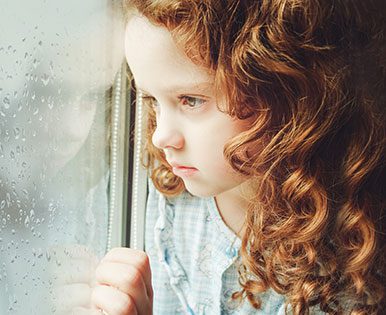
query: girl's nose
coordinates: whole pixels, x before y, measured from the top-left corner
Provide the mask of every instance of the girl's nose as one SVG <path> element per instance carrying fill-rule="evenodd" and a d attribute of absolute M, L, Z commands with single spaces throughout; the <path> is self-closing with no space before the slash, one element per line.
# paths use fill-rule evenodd
<path fill-rule="evenodd" d="M 184 145 L 184 138 L 181 132 L 177 127 L 175 123 L 172 119 L 168 119 L 164 115 L 160 115 L 157 119 L 157 125 L 152 137 L 152 141 L 155 146 L 160 149 L 172 148 L 177 149 L 182 149 Z"/>

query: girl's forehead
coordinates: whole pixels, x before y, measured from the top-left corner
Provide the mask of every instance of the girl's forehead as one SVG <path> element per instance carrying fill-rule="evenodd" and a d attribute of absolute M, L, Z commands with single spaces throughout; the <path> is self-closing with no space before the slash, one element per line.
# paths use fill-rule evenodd
<path fill-rule="evenodd" d="M 159 89 L 159 88 L 172 90 L 183 89 L 187 87 L 194 87 L 203 89 L 207 89 L 213 85 L 214 75 L 205 68 L 194 63 L 174 41 L 171 34 L 166 28 L 151 24 L 146 18 L 139 16 L 134 16 L 127 24 L 126 30 L 125 47 L 126 57 L 130 68 L 138 85 L 142 87 L 146 90 L 154 88 Z"/>
<path fill-rule="evenodd" d="M 126 25 L 126 34 L 125 41 L 129 41 L 129 42 L 138 40 L 143 42 L 143 44 L 150 44 L 154 42 L 157 42 L 160 38 L 172 36 L 166 28 L 152 24 L 148 19 L 143 16 L 139 15 L 133 15 L 128 21 Z"/>

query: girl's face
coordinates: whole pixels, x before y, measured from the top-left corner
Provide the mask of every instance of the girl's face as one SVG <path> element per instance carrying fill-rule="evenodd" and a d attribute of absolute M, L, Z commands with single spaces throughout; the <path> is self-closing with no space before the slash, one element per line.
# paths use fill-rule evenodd
<path fill-rule="evenodd" d="M 217 105 L 221 105 L 223 101 L 215 98 L 214 81 L 214 76 L 205 69 L 196 65 L 177 47 L 168 31 L 164 28 L 155 26 L 143 17 L 135 16 L 129 21 L 126 29 L 125 46 L 127 60 L 136 82 L 137 88 L 142 91 L 144 97 L 155 103 L 157 127 L 152 139 L 154 145 L 164 151 L 167 160 L 172 167 L 175 174 L 183 179 L 185 186 L 190 193 L 197 196 L 217 196 L 225 192 L 234 190 L 246 179 L 234 171 L 224 158 L 223 153 L 224 145 L 234 136 L 247 129 L 247 122 L 234 119 L 218 110 Z"/>

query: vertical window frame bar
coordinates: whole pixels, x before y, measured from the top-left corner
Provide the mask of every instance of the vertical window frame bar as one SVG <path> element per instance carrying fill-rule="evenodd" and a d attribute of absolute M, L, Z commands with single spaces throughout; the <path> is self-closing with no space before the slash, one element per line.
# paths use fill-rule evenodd
<path fill-rule="evenodd" d="M 110 198 L 109 200 L 108 231 L 106 251 L 109 251 L 112 247 L 126 246 L 126 240 L 127 222 L 126 217 L 128 214 L 128 175 L 129 164 L 128 161 L 129 153 L 128 138 L 127 138 L 130 119 L 130 100 L 127 101 L 127 67 L 125 62 L 118 73 L 113 87 L 112 96 L 111 121 L 110 162 L 110 177 L 109 188 Z"/>

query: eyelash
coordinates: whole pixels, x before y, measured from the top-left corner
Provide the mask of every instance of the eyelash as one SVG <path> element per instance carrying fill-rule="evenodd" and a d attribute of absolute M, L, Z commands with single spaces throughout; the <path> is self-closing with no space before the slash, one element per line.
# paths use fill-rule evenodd
<path fill-rule="evenodd" d="M 194 97 L 185 95 L 182 95 L 178 97 L 179 100 L 182 105 L 185 106 L 190 107 L 188 108 L 193 109 L 199 107 L 207 101 L 201 98 Z M 189 100 L 192 101 L 198 102 L 200 104 L 198 105 L 194 105 L 188 104 Z"/>
<path fill-rule="evenodd" d="M 201 107 L 206 101 L 205 99 L 190 96 L 186 95 L 179 95 L 178 98 L 179 102 L 182 106 L 187 107 L 191 110 Z M 142 98 L 148 105 L 154 109 L 157 105 L 158 103 L 156 99 L 152 96 L 143 94 Z M 189 101 L 197 102 L 200 104 L 196 105 L 193 105 L 189 104 Z"/>

